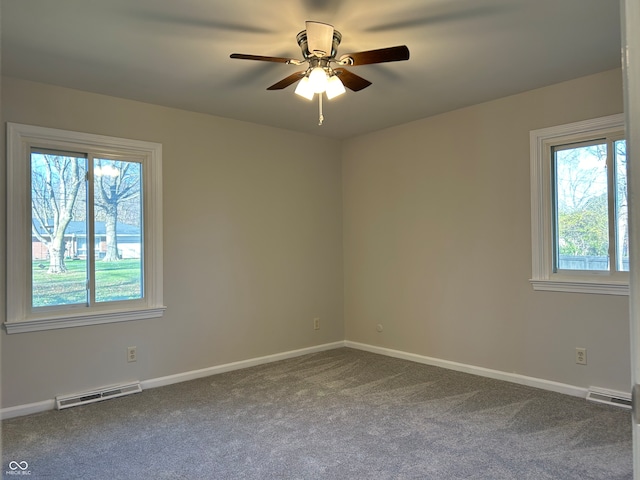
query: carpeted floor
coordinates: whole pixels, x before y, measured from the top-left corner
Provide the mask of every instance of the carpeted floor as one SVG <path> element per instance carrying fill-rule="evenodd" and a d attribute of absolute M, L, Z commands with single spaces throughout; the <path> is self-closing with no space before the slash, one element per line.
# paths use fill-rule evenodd
<path fill-rule="evenodd" d="M 577 398 L 355 350 L 343 348 L 150 390 L 135 395 L 61 411 L 53 411 L 3 421 L 3 476 L 10 478 L 9 462 L 28 462 L 30 478 L 69 479 L 405 479 L 613 480 L 632 479 L 631 419 L 629 410 L 591 403 Z"/>

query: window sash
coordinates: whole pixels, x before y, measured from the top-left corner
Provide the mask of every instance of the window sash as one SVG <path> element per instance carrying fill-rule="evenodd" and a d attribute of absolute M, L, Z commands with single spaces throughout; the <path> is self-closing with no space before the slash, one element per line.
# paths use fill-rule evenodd
<path fill-rule="evenodd" d="M 89 279 L 90 301 L 92 305 L 103 303 L 113 303 L 118 300 L 101 300 L 103 293 L 98 294 L 102 289 L 98 280 L 98 274 L 101 270 L 96 263 L 96 255 L 95 248 L 97 236 L 94 230 L 97 219 L 96 197 L 95 193 L 96 183 L 98 176 L 96 169 L 96 162 L 111 161 L 132 164 L 137 164 L 140 170 L 139 175 L 141 182 L 139 194 L 141 199 L 141 204 L 144 205 L 144 158 L 109 158 L 105 155 L 91 155 L 88 176 L 88 180 L 90 195 L 90 203 L 87 208 L 92 213 L 89 225 L 91 231 L 92 243 L 91 241 L 90 267 L 92 274 Z M 140 208 L 140 211 L 138 220 L 141 226 L 140 232 L 141 272 L 140 285 L 139 285 L 141 297 L 121 300 L 123 302 L 132 302 L 144 298 L 145 292 L 145 277 L 144 270 L 146 250 L 144 246 L 144 227 L 145 221 L 144 208 Z M 117 224 L 116 224 L 116 240 L 118 235 Z M 105 221 L 105 235 L 107 234 L 106 229 L 106 218 Z"/>
<path fill-rule="evenodd" d="M 613 135 L 589 141 L 551 146 L 551 179 L 550 177 L 552 196 L 552 237 L 553 259 L 552 271 L 556 273 L 573 275 L 580 274 L 584 272 L 616 274 L 618 272 L 628 271 L 621 268 L 622 263 L 619 258 L 618 225 L 618 168 L 615 150 L 616 142 L 625 139 L 619 135 Z M 604 145 L 607 153 L 605 161 L 607 204 L 607 267 L 600 269 L 569 269 L 560 267 L 560 229 L 559 224 L 560 214 L 558 186 L 560 181 L 558 167 L 558 153 L 570 150 L 597 145 Z"/>

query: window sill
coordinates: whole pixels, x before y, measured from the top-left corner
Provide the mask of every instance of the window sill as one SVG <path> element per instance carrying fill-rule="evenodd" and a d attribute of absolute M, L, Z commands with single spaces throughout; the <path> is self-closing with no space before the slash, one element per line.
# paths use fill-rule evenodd
<path fill-rule="evenodd" d="M 8 334 L 21 333 L 76 327 L 110 323 L 124 322 L 145 319 L 162 317 L 166 306 L 156 307 L 132 310 L 99 312 L 74 316 L 54 317 L 24 320 L 4 323 L 5 328 Z"/>
<path fill-rule="evenodd" d="M 530 281 L 535 291 L 550 291 L 561 292 L 580 293 L 597 294 L 629 296 L 629 285 L 625 283 L 599 282 L 572 280 L 547 280 L 531 279 Z"/>

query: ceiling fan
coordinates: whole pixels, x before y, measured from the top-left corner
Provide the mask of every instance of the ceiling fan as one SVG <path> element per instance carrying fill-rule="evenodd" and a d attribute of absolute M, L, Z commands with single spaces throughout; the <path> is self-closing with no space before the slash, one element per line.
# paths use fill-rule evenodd
<path fill-rule="evenodd" d="M 345 86 L 353 91 L 359 91 L 371 85 L 369 81 L 345 69 L 344 66 L 355 66 L 408 60 L 410 55 L 408 49 L 405 45 L 345 54 L 336 59 L 337 49 L 342 39 L 342 35 L 331 25 L 324 23 L 312 21 L 307 21 L 305 30 L 301 31 L 296 38 L 302 52 L 303 60 L 289 58 L 232 53 L 229 58 L 282 63 L 293 65 L 301 65 L 308 64 L 306 69 L 292 74 L 267 88 L 267 90 L 280 90 L 298 82 L 295 93 L 310 100 L 317 92 L 320 110 L 319 125 L 323 123 L 322 104 L 322 94 L 326 93 L 328 100 L 345 92 Z"/>

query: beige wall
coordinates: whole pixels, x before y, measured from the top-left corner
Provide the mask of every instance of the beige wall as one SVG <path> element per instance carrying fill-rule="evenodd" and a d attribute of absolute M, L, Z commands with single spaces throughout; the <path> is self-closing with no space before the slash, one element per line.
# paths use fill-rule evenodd
<path fill-rule="evenodd" d="M 125 381 L 150 379 L 344 339 L 343 323 L 342 218 L 340 143 L 322 139 L 323 149 L 309 148 L 315 137 L 277 129 L 8 78 L 2 78 L 2 122 L 23 123 L 163 143 L 164 245 L 164 289 L 167 308 L 164 318 L 23 334 L 0 334 L 2 353 L 2 408 L 46 400 L 58 395 Z M 1 239 L 5 239 L 5 155 L 0 167 Z M 138 363 L 126 363 L 126 346 L 137 345 Z M 313 331 L 312 318 L 321 317 L 321 330 Z M 5 277 L 3 254 L 1 278 Z"/>
<path fill-rule="evenodd" d="M 622 112 L 621 72 L 616 70 L 494 101 L 348 140 L 343 147 L 345 326 L 347 340 L 584 387 L 596 386 L 629 392 L 630 379 L 628 297 L 547 292 L 534 292 L 528 281 L 531 276 L 531 246 L 529 170 L 529 130 L 536 129 Z M 588 366 L 575 365 L 574 347 L 588 348 Z M 379 322 L 385 327 L 381 334 L 375 330 Z"/>
<path fill-rule="evenodd" d="M 621 72 L 611 71 L 403 125 L 339 143 L 323 139 L 323 150 L 308 149 L 315 137 L 246 123 L 7 78 L 2 79 L 2 122 L 17 122 L 163 143 L 164 197 L 165 316 L 160 319 L 14 335 L 0 334 L 2 353 L 2 408 L 50 399 L 57 395 L 130 380 L 144 380 L 345 339 L 582 387 L 595 386 L 627 391 L 630 383 L 628 297 L 540 292 L 531 289 L 529 158 L 529 130 L 622 112 Z M 0 181 L 0 237 L 4 245 L 5 181 Z M 587 347 L 589 364 L 581 367 L 574 363 L 574 347 Z M 126 364 L 126 346 L 138 346 L 138 363 Z M 0 295 L 4 295 L 4 255 L 0 260 Z M 312 317 L 321 317 L 322 329 L 312 331 Z M 382 334 L 375 330 L 378 323 L 385 325 Z M 0 177 L 6 172 L 3 154 Z"/>

